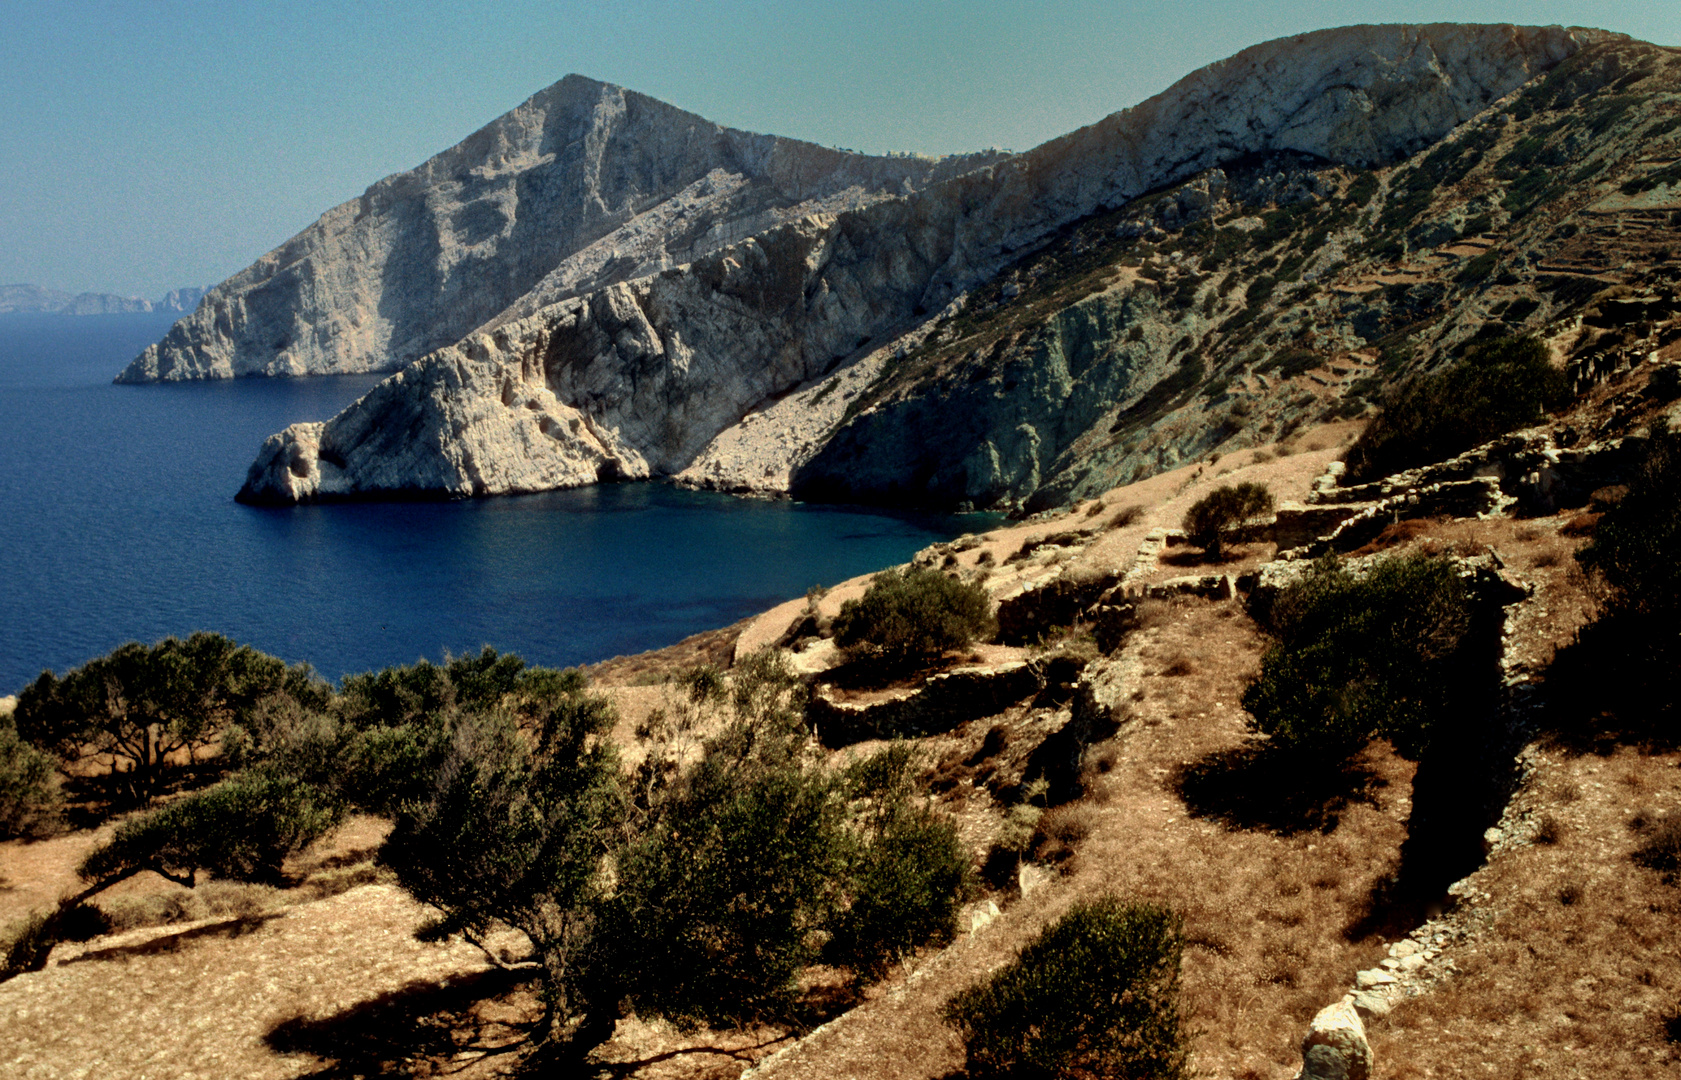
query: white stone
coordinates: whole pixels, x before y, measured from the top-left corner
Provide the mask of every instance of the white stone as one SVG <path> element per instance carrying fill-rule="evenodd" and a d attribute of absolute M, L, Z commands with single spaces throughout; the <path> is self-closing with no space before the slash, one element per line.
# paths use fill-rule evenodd
<path fill-rule="evenodd" d="M 1356 977 L 1356 987 L 1361 990 L 1366 990 L 1381 986 L 1393 984 L 1397 981 L 1394 975 L 1387 971 L 1380 969 L 1370 969 L 1359 972 Z"/>
<path fill-rule="evenodd" d="M 1380 989 L 1355 992 L 1347 999 L 1362 1016 L 1387 1016 L 1393 1007 L 1388 997 Z"/>
<path fill-rule="evenodd" d="M 1370 1073 L 1372 1055 L 1362 1022 L 1351 1000 L 1345 999 L 1323 1009 L 1315 1016 L 1302 1047 L 1304 1061 L 1299 1080 L 1367 1080 Z"/>

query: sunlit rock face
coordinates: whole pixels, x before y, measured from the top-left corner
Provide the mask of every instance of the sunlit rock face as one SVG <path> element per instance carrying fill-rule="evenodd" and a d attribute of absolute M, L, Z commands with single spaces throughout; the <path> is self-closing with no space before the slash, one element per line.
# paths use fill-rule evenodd
<path fill-rule="evenodd" d="M 321 427 L 302 425 L 270 438 L 242 496 L 277 501 L 392 495 L 470 496 L 573 486 L 603 479 L 678 474 L 700 460 L 724 488 L 775 489 L 840 431 L 851 431 L 847 453 L 831 456 L 818 486 L 877 496 L 922 448 L 895 448 L 892 429 L 860 440 L 857 418 L 815 436 L 793 417 L 799 439 L 723 439 L 752 411 L 844 364 L 901 350 L 956 298 L 1066 225 L 1226 162 L 1285 150 L 1355 167 L 1399 159 L 1434 142 L 1499 98 L 1605 34 L 1581 29 L 1441 25 L 1344 28 L 1267 42 L 1192 74 L 1155 98 L 1023 154 L 949 159 L 869 158 L 721 128 L 641 96 L 572 76 L 416 171 L 383 181 L 212 294 L 122 376 L 135 379 L 380 370 L 423 358 Z M 1013 397 L 951 416 L 958 498 L 984 473 L 987 500 L 1038 488 L 1059 450 L 1047 444 L 1067 407 L 1073 349 Z M 1168 372 L 1164 356 L 1144 355 L 1078 411 L 1094 416 Z M 1065 319 L 1067 342 L 1089 345 L 1125 324 L 1110 315 L 1132 300 L 1095 298 Z"/>
<path fill-rule="evenodd" d="M 872 157 L 727 128 L 635 92 L 573 74 L 414 170 L 383 179 L 210 292 L 206 302 L 122 372 L 124 382 L 395 370 L 498 317 L 519 317 L 549 302 L 682 263 L 806 213 L 850 208 L 907 192 L 1006 155 Z"/>

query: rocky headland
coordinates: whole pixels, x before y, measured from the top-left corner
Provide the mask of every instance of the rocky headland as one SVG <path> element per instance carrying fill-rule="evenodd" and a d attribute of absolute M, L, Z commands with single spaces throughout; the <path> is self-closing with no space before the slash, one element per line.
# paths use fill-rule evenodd
<path fill-rule="evenodd" d="M 84 292 L 79 294 L 27 284 L 0 285 L 0 314 L 35 314 L 90 315 L 150 313 L 191 313 L 208 290 L 192 287 L 173 289 L 156 301 L 105 293 Z"/>
<path fill-rule="evenodd" d="M 1625 74 L 1627 38 L 1583 29 L 1440 25 L 1343 28 L 1262 44 L 1189 76 L 1155 98 L 1016 157 L 865 159 L 760 137 L 771 161 L 801 153 L 801 190 L 697 150 L 689 173 L 654 152 L 650 132 L 681 125 L 689 149 L 702 121 L 625 91 L 569 78 L 417 171 L 381 183 L 228 284 L 126 371 L 123 378 L 363 370 L 419 361 L 329 422 L 292 428 L 267 441 L 240 497 L 261 502 L 401 496 L 470 497 L 656 475 L 732 490 L 881 502 L 1008 507 L 1054 505 L 1181 462 L 1226 442 L 1249 446 L 1325 403 L 1265 371 L 1281 353 L 1301 376 L 1305 346 L 1318 366 L 1351 356 L 1390 329 L 1390 313 L 1270 286 L 1373 273 L 1354 250 L 1386 210 L 1387 178 L 1570 57 L 1598 56 L 1599 89 Z M 509 132 L 559 126 L 562 112 L 574 130 L 611 128 L 594 142 L 661 170 L 589 169 L 540 231 L 559 263 L 537 267 L 529 255 L 542 213 L 503 216 L 477 247 L 437 244 L 444 207 L 462 203 L 482 174 L 504 207 L 521 191 L 536 135 L 516 144 Z M 427 238 L 428 259 L 395 263 L 380 244 L 344 256 L 352 229 L 379 230 L 394 245 L 406 226 Z M 1302 346 L 1277 342 L 1278 330 L 1307 309 L 1326 332 Z M 421 218 L 385 208 L 380 192 L 413 189 L 430 211 Z M 404 344 L 386 314 L 419 306 Z M 250 313 L 261 303 L 265 326 L 289 326 L 264 345 Z M 1282 244 L 1286 273 L 1268 276 L 1263 253 Z M 710 149 L 750 138 L 707 125 Z M 632 175 L 647 208 L 605 180 Z M 734 191 L 778 202 L 745 214 Z M 1240 380 L 1252 399 L 1241 416 L 1231 409 Z M 827 418 L 781 404 L 791 393 Z"/>
<path fill-rule="evenodd" d="M 145 382 L 264 375 L 282 376 L 395 370 L 482 327 L 519 317 L 547 304 L 666 270 L 794 218 L 862 206 L 1002 158 L 997 152 L 942 159 L 906 155 L 874 157 L 725 128 L 633 91 L 572 74 L 412 171 L 385 178 L 209 293 L 206 304 L 128 366 L 118 381 Z"/>

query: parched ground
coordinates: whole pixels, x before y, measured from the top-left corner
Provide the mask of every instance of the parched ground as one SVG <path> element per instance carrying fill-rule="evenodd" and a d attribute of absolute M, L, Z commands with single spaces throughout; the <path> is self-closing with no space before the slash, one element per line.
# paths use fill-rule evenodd
<path fill-rule="evenodd" d="M 1198 1076 L 1261 1080 L 1295 1077 L 1307 1021 L 1383 960 L 1401 928 L 1374 917 L 1406 836 L 1413 766 L 1379 743 L 1353 764 L 1340 785 L 1316 787 L 1254 768 L 1240 698 L 1266 643 L 1239 601 L 1183 597 L 1145 602 L 1140 624 L 1113 658 L 1128 689 L 1118 732 L 1085 754 L 1085 796 L 1044 816 L 1036 860 L 1018 877 L 997 881 L 967 909 L 957 942 L 907 962 L 816 1031 L 683 1032 L 629 1018 L 596 1056 L 601 1076 L 643 1079 L 737 1077 L 881 1080 L 950 1076 L 963 1065 L 961 1044 L 937 1014 L 951 994 L 988 974 L 1074 903 L 1106 893 L 1160 901 L 1185 914 L 1183 998 Z M 131 930 L 57 948 L 50 968 L 0 984 L 0 1073 L 25 1077 L 503 1076 L 519 1072 L 525 1031 L 541 1012 L 532 986 L 465 943 L 421 944 L 413 934 L 428 916 L 369 861 L 386 826 L 362 817 L 289 867 L 295 886 L 280 891 L 210 883 L 193 892 L 142 877 L 100 903 Z M 1681 888 L 1634 864 L 1630 853 L 1681 808 L 1681 754 L 1557 741 L 1526 750 L 1529 769 L 1486 864 L 1462 885 L 1418 994 L 1367 1020 L 1380 1077 L 1643 1077 L 1681 1074 L 1671 1032 L 1681 1035 L 1681 975 L 1673 935 Z M 1176 526 L 1186 507 L 1215 484 L 1256 479 L 1286 500 L 1301 499 L 1354 431 L 1346 424 L 1155 477 L 1059 515 L 1012 525 L 956 545 L 954 567 L 1003 594 L 1054 575 L 1125 572 L 1151 530 Z M 1538 674 L 1594 609 L 1571 555 L 1587 531 L 1580 511 L 1536 519 L 1403 522 L 1371 546 L 1495 554 L 1535 591 L 1508 618 L 1507 656 L 1515 678 Z M 921 743 L 935 796 L 979 856 L 998 833 L 1006 808 L 994 791 L 1067 713 L 1025 702 Z M 634 748 L 637 724 L 674 701 L 661 679 L 700 662 L 726 666 L 732 656 L 780 640 L 806 612 L 798 600 L 743 624 L 591 670 L 622 711 L 618 738 Z M 0 845 L 0 919 L 14 918 L 75 888 L 74 865 L 105 832 Z M 1271 545 L 1253 544 L 1208 567 L 1169 547 L 1137 567 L 1143 585 L 1191 573 L 1236 573 L 1271 556 Z M 818 606 L 827 616 L 868 584 L 866 577 L 836 585 Z M 813 1000 L 847 1001 L 831 972 L 812 975 Z M 507 960 L 522 953 L 512 934 L 491 944 Z M 1033 652 L 984 647 L 982 663 Z M 1039 542 L 1071 531 L 1085 534 L 1068 547 Z"/>

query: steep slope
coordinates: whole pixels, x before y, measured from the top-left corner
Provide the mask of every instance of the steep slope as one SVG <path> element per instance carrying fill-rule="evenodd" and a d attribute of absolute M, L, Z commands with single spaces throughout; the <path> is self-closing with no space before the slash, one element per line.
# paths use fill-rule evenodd
<path fill-rule="evenodd" d="M 1642 359 L 1678 335 L 1671 254 L 1681 239 L 1681 53 L 1638 43 L 1611 40 L 1582 51 L 1525 91 L 1399 166 L 1360 173 L 1296 154 L 1250 159 L 1076 227 L 973 294 L 967 308 L 850 402 L 846 422 L 792 469 L 790 487 L 805 497 L 1040 507 L 1058 505 L 1206 454 L 1255 445 L 1308 421 L 1358 415 L 1409 372 L 1436 367 L 1478 341 L 1505 334 L 1538 333 L 1549 339 L 1579 385 Z"/>
<path fill-rule="evenodd" d="M 836 213 L 815 213 L 691 262 L 519 315 L 519 306 L 482 333 L 430 356 L 324 425 L 301 425 L 267 441 L 241 497 L 276 502 L 399 494 L 464 497 L 683 471 L 750 410 L 873 350 L 876 365 L 925 346 L 938 311 L 953 316 L 979 285 L 1037 253 L 1062 232 L 1214 167 L 1287 153 L 1362 169 L 1425 149 L 1495 101 L 1592 43 L 1624 40 L 1600 31 L 1438 25 L 1345 28 L 1259 45 L 1188 77 L 1154 99 L 1018 157 L 935 184 L 923 191 Z M 816 496 L 1016 505 L 1041 487 L 1072 432 L 1048 449 L 1036 427 L 1011 418 L 1001 415 L 942 414 L 939 423 L 978 436 L 992 474 L 947 479 L 977 447 L 968 446 L 954 463 L 902 460 L 863 476 L 791 459 L 822 452 L 829 440 L 791 439 L 773 476 L 792 474 L 796 489 Z M 1132 374 L 1095 389 L 1090 408 L 1097 412 L 1166 383 L 1179 393 L 1167 352 L 1139 357 Z M 1288 201 L 1305 188 L 1263 169 L 1242 193 L 1258 206 Z M 1108 299 L 1094 345 L 1138 322 L 1125 306 L 1155 301 Z M 735 489 L 760 486 L 717 460 L 706 482 Z M 1186 205 L 1204 216 L 1218 197 L 1211 173 Z M 856 419 L 841 440 L 868 461 L 876 440 L 859 436 Z M 1086 293 L 1063 295 L 1059 311 L 1109 288 L 1088 280 Z"/>
<path fill-rule="evenodd" d="M 393 370 L 454 341 L 534 292 L 540 304 L 685 261 L 782 221 L 818 210 L 866 204 L 1000 158 L 999 153 L 940 159 L 910 156 L 872 157 L 724 128 L 652 98 L 572 74 L 414 170 L 385 178 L 209 293 L 206 303 L 120 373 L 119 382 Z"/>

